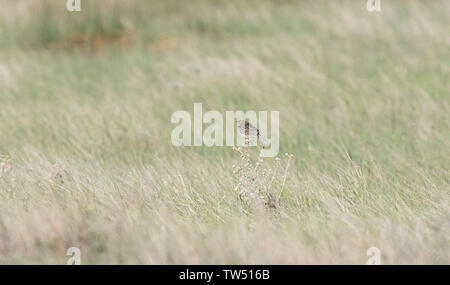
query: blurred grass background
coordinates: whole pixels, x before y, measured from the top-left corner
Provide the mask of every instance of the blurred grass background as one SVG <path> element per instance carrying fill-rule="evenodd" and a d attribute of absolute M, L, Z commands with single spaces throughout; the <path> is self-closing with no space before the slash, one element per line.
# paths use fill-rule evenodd
<path fill-rule="evenodd" d="M 368 13 L 365 1 L 81 1 L 82 12 L 68 13 L 62 0 L 1 0 L 0 7 L 0 154 L 4 155 L 0 183 L 0 263 L 65 263 L 65 249 L 72 246 L 80 247 L 84 263 L 366 263 L 366 248 L 374 246 L 380 247 L 383 263 L 449 263 L 449 91 L 450 35 L 448 31 L 450 6 L 449 1 L 382 1 L 382 12 Z M 287 188 L 276 211 L 264 213 L 248 212 L 237 203 L 231 168 L 239 156 L 229 148 L 174 148 L 170 142 L 170 117 L 175 110 L 193 111 L 193 102 L 202 102 L 205 110 L 280 110 L 280 154 L 291 153 L 297 157 L 287 179 Z"/>

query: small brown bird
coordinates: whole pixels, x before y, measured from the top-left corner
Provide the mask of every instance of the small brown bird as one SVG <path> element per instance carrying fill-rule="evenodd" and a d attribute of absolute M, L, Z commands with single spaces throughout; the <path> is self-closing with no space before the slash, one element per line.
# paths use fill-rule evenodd
<path fill-rule="evenodd" d="M 253 139 L 258 139 L 263 149 L 264 147 L 265 149 L 265 145 L 262 140 L 259 129 L 254 126 L 251 124 L 246 120 L 238 120 L 237 123 L 238 132 L 248 140 Z"/>

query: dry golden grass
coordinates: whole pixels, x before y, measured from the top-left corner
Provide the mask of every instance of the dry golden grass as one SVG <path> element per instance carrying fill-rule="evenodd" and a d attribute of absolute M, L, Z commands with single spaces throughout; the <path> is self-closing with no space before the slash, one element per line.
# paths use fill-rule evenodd
<path fill-rule="evenodd" d="M 382 1 L 382 13 L 367 13 L 364 1 L 100 1 L 82 1 L 82 13 L 68 13 L 60 0 L 2 0 L 0 10 L 0 264 L 66 264 L 68 247 L 80 247 L 82 264 L 286 263 L 315 264 L 366 264 L 368 247 L 379 247 L 383 264 L 448 264 L 450 260 L 450 173 L 449 26 L 450 1 Z M 280 110 L 280 154 L 291 153 L 296 157 L 258 160 L 252 147 L 245 157 L 228 147 L 174 147 L 170 141 L 170 115 L 177 110 L 192 110 L 193 102 L 202 102 L 205 110 Z M 239 194 L 256 197 L 248 199 Z"/>

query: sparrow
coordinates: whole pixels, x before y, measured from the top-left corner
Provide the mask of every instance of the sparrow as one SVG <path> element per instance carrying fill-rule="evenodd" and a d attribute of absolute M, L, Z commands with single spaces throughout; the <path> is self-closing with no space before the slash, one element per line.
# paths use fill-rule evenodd
<path fill-rule="evenodd" d="M 251 124 L 246 120 L 238 120 L 237 123 L 237 128 L 239 133 L 247 139 L 252 139 L 257 138 L 259 141 L 263 149 L 265 148 L 265 145 L 262 140 L 259 129 L 254 126 Z"/>

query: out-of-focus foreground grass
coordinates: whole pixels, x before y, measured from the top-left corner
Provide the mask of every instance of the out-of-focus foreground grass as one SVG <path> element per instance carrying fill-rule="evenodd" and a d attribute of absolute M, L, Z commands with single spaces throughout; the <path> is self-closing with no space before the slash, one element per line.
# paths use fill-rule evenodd
<path fill-rule="evenodd" d="M 365 1 L 81 1 L 82 11 L 70 13 L 65 10 L 65 1 L 1 0 L 0 5 L 0 201 L 0 263 L 65 263 L 67 247 L 80 247 L 82 263 L 347 263 L 366 264 L 366 250 L 373 245 L 381 250 L 381 263 L 450 263 L 449 115 L 450 65 L 450 1 L 382 1 L 382 12 L 368 13 Z M 193 102 L 202 102 L 205 110 L 280 110 L 280 153 L 283 162 L 285 152 L 296 155 L 277 209 L 257 211 L 242 205 L 233 189 L 232 167 L 240 156 L 228 147 L 174 147 L 170 141 L 172 113 L 178 109 L 192 112 Z M 264 159 L 270 168 L 275 165 L 274 159 Z"/>

